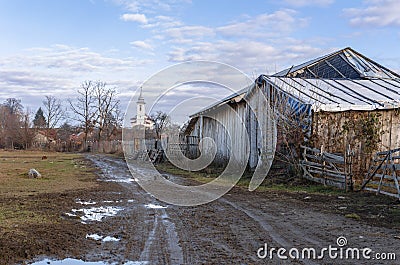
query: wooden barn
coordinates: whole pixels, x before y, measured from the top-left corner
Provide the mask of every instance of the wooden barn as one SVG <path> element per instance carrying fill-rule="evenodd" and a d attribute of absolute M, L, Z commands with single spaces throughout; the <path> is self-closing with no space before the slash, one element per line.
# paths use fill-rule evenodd
<path fill-rule="evenodd" d="M 200 138 L 207 137 L 214 139 L 217 147 L 217 155 L 214 162 L 223 165 L 231 158 L 235 159 L 236 154 L 244 152 L 250 154 L 247 163 L 249 169 L 255 169 L 260 160 L 278 153 L 285 154 L 290 153 L 299 159 L 301 155 L 300 145 L 306 145 L 315 149 L 321 149 L 333 155 L 343 155 L 351 149 L 352 163 L 352 174 L 360 176 L 368 170 L 372 155 L 378 151 L 385 151 L 400 147 L 400 75 L 388 69 L 350 48 L 346 48 L 296 66 L 294 66 L 270 76 L 262 75 L 252 85 L 193 115 L 185 134 Z M 277 135 L 270 129 L 275 121 L 277 128 Z M 270 150 L 277 141 L 277 150 Z M 266 98 L 268 102 L 267 106 L 262 99 Z M 222 121 L 223 126 L 215 120 Z M 244 136 L 247 132 L 248 138 Z M 246 144 L 247 139 L 250 144 Z"/>

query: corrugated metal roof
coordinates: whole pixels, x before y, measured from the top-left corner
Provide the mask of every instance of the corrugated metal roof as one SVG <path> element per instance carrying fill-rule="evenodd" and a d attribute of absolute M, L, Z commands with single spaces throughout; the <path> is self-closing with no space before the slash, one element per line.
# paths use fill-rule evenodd
<path fill-rule="evenodd" d="M 349 109 L 366 110 L 381 108 L 395 108 L 399 107 L 400 97 L 400 75 L 383 66 L 350 48 L 346 48 L 330 54 L 329 54 L 277 73 L 269 77 L 263 76 L 261 77 L 278 88 L 298 97 L 304 102 L 313 105 L 315 110 L 319 110 L 323 109 L 332 111 Z"/>
<path fill-rule="evenodd" d="M 363 55 L 348 47 L 347 48 L 337 51 L 302 64 L 284 70 L 273 75 L 279 77 L 315 78 L 340 79 L 353 79 L 376 78 L 382 78 L 399 79 L 400 75 L 383 66 Z"/>
<path fill-rule="evenodd" d="M 315 109 L 337 110 L 354 109 L 366 109 L 389 108 L 394 108 L 400 106 L 400 83 L 396 83 L 392 80 L 375 79 L 361 80 L 333 79 L 313 79 L 299 78 L 277 77 L 271 77 L 263 76 L 263 79 L 268 83 L 298 98 L 303 102 L 315 106 Z"/>
<path fill-rule="evenodd" d="M 262 75 L 256 80 L 256 83 L 266 82 L 281 91 L 290 95 L 301 103 L 311 105 L 315 111 L 321 110 L 332 111 L 359 110 L 390 109 L 400 107 L 400 75 L 383 66 L 350 48 L 346 48 L 287 69 L 270 76 Z M 239 91 L 216 103 L 192 115 L 191 118 L 216 108 L 226 103 L 239 96 L 241 98 L 255 86 L 253 85 Z"/>

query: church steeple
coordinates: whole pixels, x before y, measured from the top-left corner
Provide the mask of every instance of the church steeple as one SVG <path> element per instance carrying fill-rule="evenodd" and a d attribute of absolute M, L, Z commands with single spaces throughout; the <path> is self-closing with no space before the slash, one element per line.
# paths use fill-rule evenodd
<path fill-rule="evenodd" d="M 140 87 L 140 92 L 137 103 L 140 104 L 138 103 L 145 104 L 144 99 L 142 93 L 142 87 Z"/>
<path fill-rule="evenodd" d="M 144 98 L 142 94 L 142 86 L 140 89 L 140 93 L 137 102 L 137 111 L 136 124 L 139 125 L 144 125 L 145 123 L 146 114 L 145 113 L 145 103 Z"/>

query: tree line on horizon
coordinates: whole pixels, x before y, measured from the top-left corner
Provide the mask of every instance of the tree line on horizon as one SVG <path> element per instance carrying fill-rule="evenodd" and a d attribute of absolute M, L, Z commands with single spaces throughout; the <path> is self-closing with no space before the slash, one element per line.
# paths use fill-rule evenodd
<path fill-rule="evenodd" d="M 64 101 L 52 95 L 46 95 L 41 105 L 37 110 L 34 115 L 27 109 L 23 106 L 20 99 L 13 98 L 9 98 L 0 104 L 0 148 L 15 149 L 27 149 L 31 148 L 36 134 L 40 132 L 48 138 L 55 137 L 54 131 L 57 130 L 57 137 L 53 140 L 68 141 L 73 133 L 83 132 L 84 138 L 84 149 L 90 135 L 92 140 L 100 141 L 107 140 L 122 126 L 122 121 L 117 89 L 109 86 L 104 82 L 100 81 L 84 81 L 77 90 L 77 98 Z M 70 124 L 68 120 L 74 120 L 76 125 Z M 67 117 L 67 111 L 73 113 Z"/>

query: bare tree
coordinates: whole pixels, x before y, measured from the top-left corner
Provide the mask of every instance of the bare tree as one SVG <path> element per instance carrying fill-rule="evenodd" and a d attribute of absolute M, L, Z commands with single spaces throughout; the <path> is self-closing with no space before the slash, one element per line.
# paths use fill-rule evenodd
<path fill-rule="evenodd" d="M 155 132 L 158 139 L 161 139 L 161 135 L 163 131 L 167 125 L 170 121 L 170 118 L 167 113 L 161 111 L 157 111 L 156 113 L 151 114 L 149 118 L 154 122 L 154 132 Z"/>
<path fill-rule="evenodd" d="M 0 133 L 1 142 L 2 146 L 14 149 L 16 147 L 23 147 L 21 139 L 21 134 L 23 111 L 23 107 L 20 100 L 13 98 L 8 98 L 0 107 Z"/>
<path fill-rule="evenodd" d="M 117 134 L 118 130 L 118 129 L 122 127 L 123 118 L 122 117 L 122 113 L 119 107 L 119 103 L 118 106 L 111 112 L 107 115 L 106 123 L 104 132 L 107 139 L 107 140 L 111 140 L 110 139 L 113 134 Z"/>
<path fill-rule="evenodd" d="M 116 120 L 116 114 L 119 114 L 119 100 L 115 97 L 117 97 L 117 92 L 115 88 L 108 88 L 105 82 L 97 81 L 99 82 L 94 83 L 94 95 L 96 103 L 97 113 L 96 121 L 97 133 L 97 137 L 99 142 L 101 141 L 103 133 L 106 132 L 107 139 L 109 134 L 105 131 L 110 131 L 110 128 Z"/>
<path fill-rule="evenodd" d="M 46 128 L 47 130 L 52 129 L 56 128 L 55 127 L 60 121 L 64 116 L 64 111 L 62 107 L 62 104 L 60 100 L 53 96 L 45 96 L 45 100 L 42 102 L 44 106 L 44 113 L 46 124 Z"/>
<path fill-rule="evenodd" d="M 21 136 L 24 146 L 25 149 L 28 149 L 31 145 L 35 134 L 33 130 L 31 130 L 30 111 L 28 110 L 26 110 L 22 117 L 22 121 Z"/>
<path fill-rule="evenodd" d="M 89 133 L 92 132 L 93 128 L 95 124 L 95 120 L 97 113 L 97 111 L 94 93 L 94 83 L 91 81 L 86 81 L 81 84 L 81 86 L 77 91 L 79 95 L 76 101 L 68 100 L 70 107 L 73 112 L 75 116 L 75 120 L 80 122 L 84 130 L 84 148 L 85 150 Z"/>

